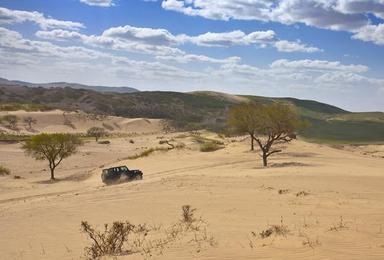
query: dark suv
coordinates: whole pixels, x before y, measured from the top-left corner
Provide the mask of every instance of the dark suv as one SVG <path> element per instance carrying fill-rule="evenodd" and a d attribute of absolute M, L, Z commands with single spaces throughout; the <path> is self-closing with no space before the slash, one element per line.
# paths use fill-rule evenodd
<path fill-rule="evenodd" d="M 135 180 L 141 180 L 143 177 L 143 173 L 139 170 L 129 170 L 127 166 L 121 166 L 117 167 L 114 167 L 102 170 L 101 178 L 103 182 L 104 183 L 108 184 Z"/>

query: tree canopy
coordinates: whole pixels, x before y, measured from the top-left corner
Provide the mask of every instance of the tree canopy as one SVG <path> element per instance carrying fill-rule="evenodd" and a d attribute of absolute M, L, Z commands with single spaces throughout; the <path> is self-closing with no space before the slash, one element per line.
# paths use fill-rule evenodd
<path fill-rule="evenodd" d="M 251 136 L 251 140 L 255 141 L 259 146 L 262 153 L 263 165 L 267 166 L 267 160 L 270 155 L 283 151 L 280 149 L 274 149 L 273 146 L 280 143 L 289 142 L 296 137 L 297 131 L 298 131 L 308 126 L 307 122 L 301 120 L 296 112 L 291 105 L 280 103 L 273 103 L 264 105 L 252 104 L 243 104 L 230 110 L 229 118 L 229 125 L 231 126 L 239 132 L 247 133 Z"/>
<path fill-rule="evenodd" d="M 105 129 L 100 127 L 92 127 L 87 130 L 87 135 L 95 138 L 95 139 L 97 143 L 98 139 L 102 137 L 107 135 L 107 133 Z"/>
<path fill-rule="evenodd" d="M 62 161 L 64 159 L 72 155 L 77 152 L 77 148 L 82 144 L 81 140 L 77 136 L 69 134 L 62 134 L 58 133 L 54 134 L 47 134 L 43 133 L 38 135 L 32 136 L 22 147 L 27 154 L 31 156 L 37 160 L 48 160 L 51 175 L 51 179 L 55 179 L 54 172 L 56 168 Z"/>

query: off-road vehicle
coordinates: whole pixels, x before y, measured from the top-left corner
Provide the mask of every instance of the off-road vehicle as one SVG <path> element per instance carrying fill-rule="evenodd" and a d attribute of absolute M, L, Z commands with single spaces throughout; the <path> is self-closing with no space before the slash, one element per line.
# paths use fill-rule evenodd
<path fill-rule="evenodd" d="M 117 166 L 119 167 L 114 167 L 102 170 L 101 178 L 103 183 L 108 184 L 123 182 L 127 181 L 140 180 L 143 178 L 143 173 L 139 170 L 129 170 L 127 166 Z"/>

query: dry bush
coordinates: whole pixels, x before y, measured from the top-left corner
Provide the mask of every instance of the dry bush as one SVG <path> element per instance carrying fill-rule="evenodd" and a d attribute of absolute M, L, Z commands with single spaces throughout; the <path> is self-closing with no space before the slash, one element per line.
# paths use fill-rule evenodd
<path fill-rule="evenodd" d="M 289 193 L 290 190 L 288 189 L 281 189 L 278 191 L 278 195 L 279 193 L 280 195 Z"/>
<path fill-rule="evenodd" d="M 302 197 L 310 195 L 310 193 L 305 191 L 301 191 L 297 193 L 296 196 L 297 197 Z"/>
<path fill-rule="evenodd" d="M 268 229 L 264 230 L 261 232 L 259 234 L 262 239 L 270 237 L 272 235 L 278 236 L 282 236 L 286 237 L 290 232 L 287 226 L 283 224 L 283 219 L 281 219 L 281 221 L 280 225 L 271 225 Z"/>
<path fill-rule="evenodd" d="M 10 175 L 11 171 L 9 169 L 5 167 L 0 165 L 0 176 L 3 176 Z"/>
<path fill-rule="evenodd" d="M 188 205 L 182 206 L 182 219 L 168 226 L 158 225 L 147 226 L 146 224 L 140 225 L 133 225 L 128 222 L 114 222 L 111 226 L 105 225 L 103 230 L 99 231 L 95 229 L 84 220 L 81 224 L 81 231 L 87 235 L 91 244 L 85 248 L 85 256 L 89 259 L 97 259 L 104 256 L 113 256 L 135 254 L 141 254 L 144 259 L 163 254 L 164 250 L 175 244 L 191 246 L 198 252 L 205 247 L 212 247 L 218 245 L 213 236 L 208 233 L 207 229 L 207 225 L 201 218 L 197 219 L 194 215 L 196 209 Z"/>
<path fill-rule="evenodd" d="M 135 142 L 132 138 L 131 140 L 130 138 L 129 143 L 134 144 Z"/>
<path fill-rule="evenodd" d="M 86 234 L 91 241 L 91 245 L 85 248 L 85 254 L 87 258 L 92 259 L 96 259 L 103 256 L 112 256 L 121 255 L 123 252 L 123 246 L 128 240 L 129 235 L 135 230 L 135 226 L 127 222 L 114 222 L 111 227 L 107 224 L 104 225 L 104 230 L 100 231 L 94 229 L 88 222 L 84 221 L 81 224 L 81 228 L 82 232 Z"/>
<path fill-rule="evenodd" d="M 305 240 L 301 243 L 305 246 L 308 246 L 313 249 L 317 246 L 320 246 L 321 244 L 321 243 L 318 238 L 314 239 L 312 239 L 307 236 L 305 236 Z"/>
<path fill-rule="evenodd" d="M 196 208 L 193 208 L 189 205 L 183 205 L 182 208 L 182 219 L 181 221 L 185 223 L 190 224 L 196 221 L 196 219 L 194 215 L 195 214 Z"/>

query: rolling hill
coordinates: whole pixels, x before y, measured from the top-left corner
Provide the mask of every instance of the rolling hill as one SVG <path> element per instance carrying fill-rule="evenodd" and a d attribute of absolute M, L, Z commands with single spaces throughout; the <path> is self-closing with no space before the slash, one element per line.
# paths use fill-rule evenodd
<path fill-rule="evenodd" d="M 102 92 L 93 90 L 68 87 L 30 87 L 12 82 L 15 84 L 0 84 L 0 108 L 17 109 L 28 107 L 57 108 L 67 110 L 80 110 L 90 113 L 129 117 L 138 117 L 169 119 L 173 127 L 187 129 L 206 128 L 217 131 L 223 131 L 225 125 L 227 112 L 230 107 L 243 102 L 251 101 L 264 103 L 273 102 L 286 102 L 294 105 L 302 117 L 310 121 L 312 126 L 301 134 L 306 138 L 314 141 L 335 143 L 340 142 L 355 143 L 384 142 L 384 113 L 380 112 L 362 113 L 353 113 L 334 106 L 310 100 L 303 100 L 292 98 L 274 98 L 254 96 L 239 96 L 213 92 L 196 92 L 186 93 L 154 91 L 150 92 L 117 93 L 113 92 Z"/>

